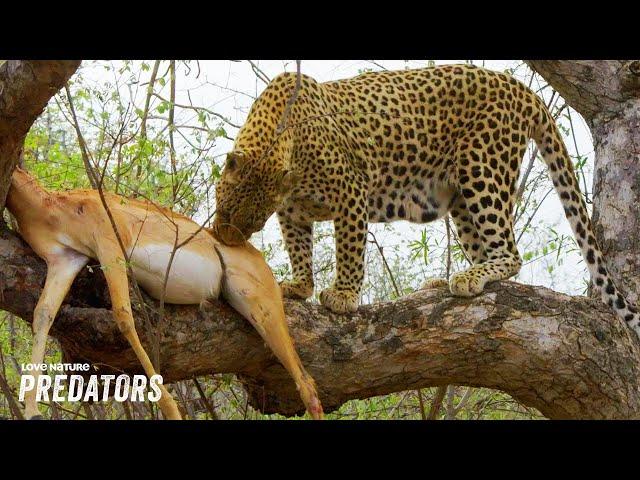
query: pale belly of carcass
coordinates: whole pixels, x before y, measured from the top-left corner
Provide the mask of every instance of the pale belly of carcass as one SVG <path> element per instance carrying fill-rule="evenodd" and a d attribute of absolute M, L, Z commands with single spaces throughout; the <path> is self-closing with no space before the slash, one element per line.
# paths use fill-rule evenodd
<path fill-rule="evenodd" d="M 182 304 L 198 304 L 202 301 L 218 297 L 220 291 L 222 276 L 222 268 L 217 254 L 212 250 L 211 255 L 204 255 L 198 252 L 190 250 L 186 246 L 177 250 L 172 260 L 164 298 L 165 303 Z M 156 299 L 160 299 L 168 266 L 173 249 L 173 245 L 164 245 L 148 244 L 136 246 L 130 256 L 133 272 L 139 285 L 150 295 Z"/>

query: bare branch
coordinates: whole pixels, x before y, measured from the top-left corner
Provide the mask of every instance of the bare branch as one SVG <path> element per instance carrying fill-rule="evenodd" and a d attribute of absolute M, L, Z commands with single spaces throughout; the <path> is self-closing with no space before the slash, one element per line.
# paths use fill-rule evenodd
<path fill-rule="evenodd" d="M 287 123 L 290 111 L 298 96 L 301 84 L 301 61 L 296 59 L 296 66 L 297 70 L 295 86 L 291 95 L 286 104 L 285 109 L 278 125 L 275 131 L 277 137 L 288 127 Z"/>
<path fill-rule="evenodd" d="M 176 107 L 180 108 L 189 109 L 197 111 L 202 111 L 212 115 L 226 123 L 234 128 L 240 129 L 241 126 L 232 122 L 228 119 L 222 115 L 210 109 L 204 107 L 189 105 L 179 104 L 173 103 Z M 163 101 L 168 103 L 172 103 L 171 101 L 166 99 L 160 95 L 154 92 L 153 95 Z"/>
<path fill-rule="evenodd" d="M 246 61 L 250 64 L 253 71 L 256 75 L 256 77 L 262 81 L 266 86 L 270 81 L 269 77 L 259 68 L 257 64 L 250 60 Z"/>
<path fill-rule="evenodd" d="M 89 181 L 93 189 L 97 189 L 100 182 L 98 175 L 90 161 L 88 149 L 80 128 L 75 109 L 73 99 L 67 83 L 64 86 L 68 104 L 72 117 L 73 125 L 77 135 L 78 142 L 80 147 L 81 155 Z"/>

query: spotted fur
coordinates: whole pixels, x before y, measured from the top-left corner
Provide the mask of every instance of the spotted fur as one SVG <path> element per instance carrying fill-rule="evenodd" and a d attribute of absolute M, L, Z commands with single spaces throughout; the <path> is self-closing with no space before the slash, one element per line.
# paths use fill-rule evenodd
<path fill-rule="evenodd" d="M 509 278 L 519 272 L 522 262 L 515 244 L 512 213 L 521 163 L 529 140 L 533 138 L 540 149 L 595 284 L 604 299 L 640 336 L 639 313 L 621 294 L 610 277 L 594 235 L 589 216 L 565 146 L 555 122 L 541 99 L 525 85 L 506 74 L 466 65 L 450 65 L 424 69 L 366 73 L 350 79 L 320 83 L 305 75 L 283 133 L 276 129 L 294 89 L 296 74 L 283 74 L 275 78 L 253 104 L 247 121 L 240 131 L 217 188 L 218 212 L 214 228 L 223 241 L 236 244 L 262 228 L 270 215 L 276 210 L 292 265 L 293 281 L 282 284 L 286 297 L 308 298 L 313 292 L 312 259 L 312 223 L 332 219 L 335 226 L 337 275 L 333 286 L 320 294 L 321 302 L 336 313 L 356 310 L 364 272 L 364 254 L 368 223 L 401 220 L 423 223 L 451 214 L 461 244 L 473 266 L 452 276 L 449 286 L 452 294 L 466 296 L 479 295 L 487 282 Z"/>

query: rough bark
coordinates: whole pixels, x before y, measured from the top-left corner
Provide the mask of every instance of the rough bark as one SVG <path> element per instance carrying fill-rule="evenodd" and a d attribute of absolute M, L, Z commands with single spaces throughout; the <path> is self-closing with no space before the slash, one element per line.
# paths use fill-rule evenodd
<path fill-rule="evenodd" d="M 444 289 L 421 291 L 398 300 L 362 307 L 354 316 L 337 316 L 320 306 L 304 302 L 287 301 L 289 325 L 303 363 L 316 380 L 324 406 L 328 412 L 348 400 L 437 385 L 451 384 L 493 388 L 505 391 L 524 404 L 536 408 L 549 418 L 640 418 L 640 343 L 619 319 L 597 300 L 560 294 L 545 288 L 502 282 L 489 287 L 486 293 L 475 299 L 455 298 Z M 223 302 L 216 302 L 212 311 L 203 315 L 196 307 L 167 305 L 164 324 L 172 327 L 164 330 L 160 342 L 162 373 L 166 381 L 175 381 L 205 374 L 228 372 L 237 373 L 249 392 L 251 405 L 264 412 L 289 415 L 303 411 L 292 381 L 247 322 Z M 66 361 L 93 363 L 103 372 L 141 373 L 139 364 L 112 320 L 100 269 L 91 274 L 85 270 L 75 283 L 50 333 L 61 345 Z M 47 268 L 13 232 L 0 232 L 0 307 L 30 321 Z M 149 349 L 146 330 L 136 315 L 143 342 Z"/>
<path fill-rule="evenodd" d="M 4 206 L 11 175 L 18 162 L 23 145 L 25 137 L 33 123 L 43 110 L 52 96 L 63 86 L 80 65 L 80 61 L 7 61 L 0 64 L 0 206 Z"/>
<path fill-rule="evenodd" d="M 640 61 L 541 61 L 528 61 L 530 66 L 544 77 L 576 111 L 582 114 L 590 128 L 594 144 L 593 222 L 597 238 L 610 270 L 623 292 L 636 304 L 640 299 Z"/>

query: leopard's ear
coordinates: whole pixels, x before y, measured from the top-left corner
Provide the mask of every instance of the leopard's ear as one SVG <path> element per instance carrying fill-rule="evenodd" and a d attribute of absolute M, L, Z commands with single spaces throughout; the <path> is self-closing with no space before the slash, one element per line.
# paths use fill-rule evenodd
<path fill-rule="evenodd" d="M 298 174 L 294 171 L 284 169 L 280 174 L 278 189 L 281 194 L 285 194 L 291 191 L 292 188 L 297 184 L 300 179 Z"/>
<path fill-rule="evenodd" d="M 232 173 L 240 169 L 246 160 L 246 155 L 243 151 L 239 150 L 235 150 L 228 153 L 226 160 L 225 169 Z"/>

